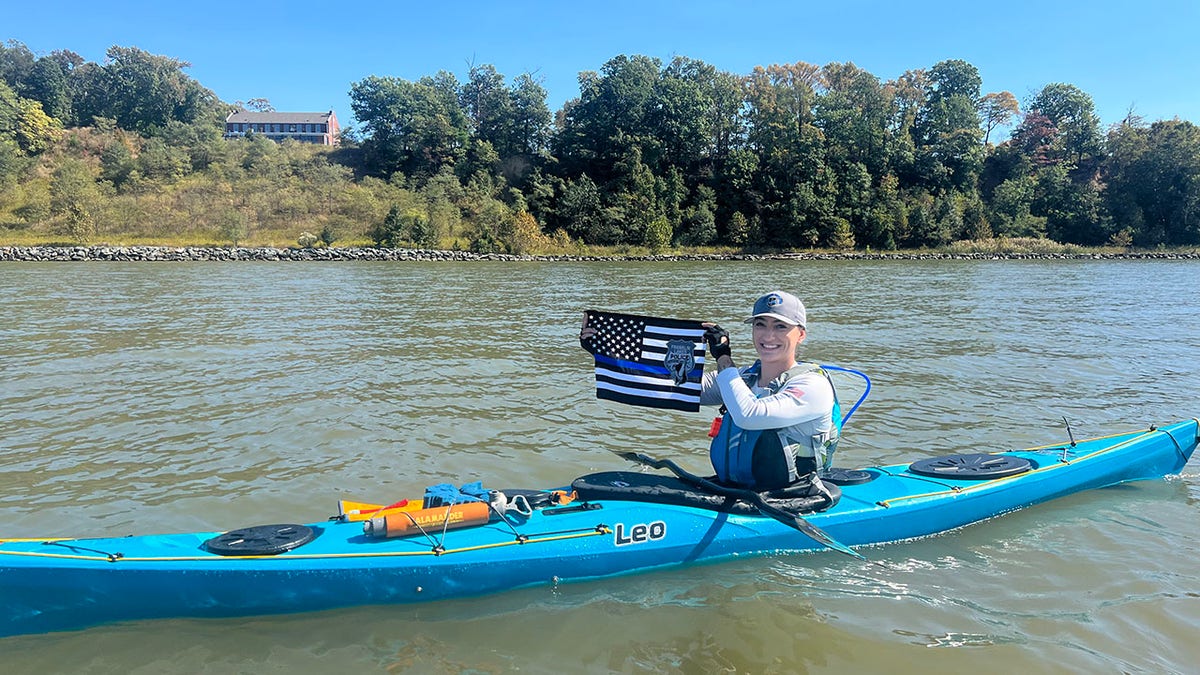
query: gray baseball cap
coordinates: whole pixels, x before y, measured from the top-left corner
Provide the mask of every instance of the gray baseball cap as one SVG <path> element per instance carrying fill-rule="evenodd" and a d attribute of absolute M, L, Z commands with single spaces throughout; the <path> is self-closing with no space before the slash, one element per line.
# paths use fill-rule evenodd
<path fill-rule="evenodd" d="M 773 291 L 762 296 L 755 302 L 752 312 L 752 316 L 744 321 L 750 324 L 756 317 L 765 316 L 775 318 L 792 325 L 796 325 L 802 328 L 806 328 L 806 309 L 802 302 L 795 296 L 782 291 Z"/>

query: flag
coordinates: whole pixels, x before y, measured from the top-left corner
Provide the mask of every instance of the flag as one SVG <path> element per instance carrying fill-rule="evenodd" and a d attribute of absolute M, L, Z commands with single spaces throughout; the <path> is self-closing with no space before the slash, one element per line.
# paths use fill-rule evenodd
<path fill-rule="evenodd" d="M 587 310 L 587 325 L 598 331 L 585 345 L 594 355 L 597 398 L 633 405 L 698 412 L 704 360 L 704 329 L 698 321 L 679 320 Z"/>

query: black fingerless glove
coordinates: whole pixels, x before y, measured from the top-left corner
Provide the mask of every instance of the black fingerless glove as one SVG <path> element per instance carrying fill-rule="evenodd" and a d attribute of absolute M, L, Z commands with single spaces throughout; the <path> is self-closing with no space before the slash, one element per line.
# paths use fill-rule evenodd
<path fill-rule="evenodd" d="M 723 356 L 731 357 L 731 349 L 729 341 L 729 333 L 718 325 L 714 324 L 707 329 L 704 335 L 710 353 L 714 361 Z"/>

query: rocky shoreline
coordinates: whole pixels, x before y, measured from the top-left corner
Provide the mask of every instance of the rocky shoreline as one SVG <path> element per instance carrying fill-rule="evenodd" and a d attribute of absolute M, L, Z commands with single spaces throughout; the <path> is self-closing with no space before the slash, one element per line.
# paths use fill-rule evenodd
<path fill-rule="evenodd" d="M 0 262 L 76 262 L 99 261 L 133 262 L 250 261 L 276 262 L 431 261 L 464 262 L 469 261 L 548 262 L 685 261 L 760 260 L 1013 260 L 1030 259 L 1053 260 L 1087 259 L 1110 260 L 1200 260 L 1200 251 L 1167 252 L 1067 253 L 964 253 L 926 252 L 887 253 L 851 252 L 841 253 L 695 254 L 628 256 L 483 254 L 461 251 L 356 247 L 334 248 L 216 247 L 102 246 L 0 246 Z"/>

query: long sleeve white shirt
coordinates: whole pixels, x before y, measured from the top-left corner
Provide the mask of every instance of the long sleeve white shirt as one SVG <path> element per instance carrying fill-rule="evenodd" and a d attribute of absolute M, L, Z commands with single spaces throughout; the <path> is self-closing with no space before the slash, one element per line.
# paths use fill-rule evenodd
<path fill-rule="evenodd" d="M 819 372 L 804 373 L 789 379 L 783 389 L 773 395 L 769 389 L 758 385 L 748 386 L 742 376 L 747 369 L 730 367 L 717 372 L 706 372 L 702 386 L 701 403 L 705 405 L 724 404 L 731 419 L 738 427 L 749 430 L 777 429 L 790 443 L 798 446 L 797 451 L 807 456 L 813 456 L 812 440 L 814 436 L 827 436 L 833 428 L 832 414 L 834 401 L 834 392 L 827 378 Z"/>

